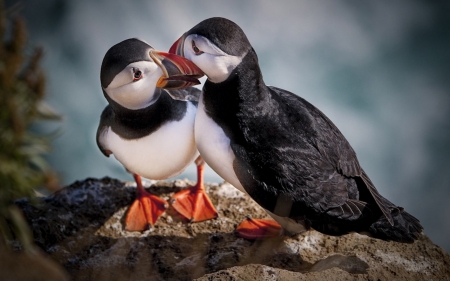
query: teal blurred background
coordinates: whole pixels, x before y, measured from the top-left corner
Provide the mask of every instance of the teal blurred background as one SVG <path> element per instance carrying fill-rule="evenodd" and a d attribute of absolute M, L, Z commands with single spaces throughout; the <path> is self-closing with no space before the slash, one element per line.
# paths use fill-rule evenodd
<path fill-rule="evenodd" d="M 63 123 L 39 128 L 45 132 L 61 127 L 61 136 L 54 140 L 54 149 L 48 160 L 59 174 L 64 185 L 89 177 L 110 176 L 125 180 L 133 180 L 115 159 L 103 157 L 95 144 L 95 135 L 101 111 L 107 104 L 100 87 L 99 76 L 101 61 L 109 47 L 127 38 L 137 37 L 145 40 L 157 49 L 168 50 L 172 43 L 183 33 L 202 20 L 214 16 L 225 17 L 234 21 L 244 30 L 258 55 L 266 84 L 280 87 L 298 94 L 322 110 L 340 129 L 356 151 L 361 163 L 381 194 L 419 218 L 432 240 L 450 252 L 450 91 L 450 1 L 394 1 L 230 1 L 91 1 L 87 0 L 67 1 L 58 0 L 31 1 L 6 1 L 6 7 L 16 7 L 8 12 L 22 14 L 27 21 L 30 34 L 30 45 L 44 46 L 45 54 L 43 65 L 46 71 L 48 86 L 47 102 L 64 116 Z M 208 168 L 205 178 L 207 182 L 221 182 L 220 178 Z M 195 169 L 193 165 L 179 177 L 195 180 Z"/>

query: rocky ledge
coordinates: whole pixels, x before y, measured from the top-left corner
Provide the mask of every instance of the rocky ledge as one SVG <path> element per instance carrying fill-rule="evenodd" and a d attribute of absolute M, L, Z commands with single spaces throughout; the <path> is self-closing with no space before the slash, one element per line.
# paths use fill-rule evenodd
<path fill-rule="evenodd" d="M 233 232 L 238 223 L 250 215 L 256 218 L 266 217 L 264 211 L 248 197 L 228 184 L 208 184 L 206 188 L 219 213 L 218 219 L 197 223 L 190 223 L 182 219 L 170 208 L 157 222 L 155 226 L 143 233 L 125 231 L 123 221 L 128 205 L 134 200 L 135 184 L 104 178 L 77 182 L 47 197 L 41 198 L 38 205 L 33 205 L 26 198 L 15 202 L 21 208 L 33 231 L 36 244 L 52 259 L 61 265 L 67 272 L 72 280 L 285 280 L 450 280 L 450 255 L 433 243 L 424 235 L 412 245 L 383 241 L 356 234 L 335 237 L 324 235 L 312 230 L 293 237 L 280 237 L 257 241 L 251 241 L 239 238 Z M 147 182 L 147 189 L 167 200 L 172 194 L 188 186 L 191 182 L 184 180 L 177 180 L 173 182 Z"/>

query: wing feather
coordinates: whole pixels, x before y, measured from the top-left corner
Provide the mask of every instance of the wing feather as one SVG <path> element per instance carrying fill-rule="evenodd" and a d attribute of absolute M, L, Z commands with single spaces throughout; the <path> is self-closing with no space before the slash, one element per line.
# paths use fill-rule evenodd
<path fill-rule="evenodd" d="M 111 126 L 112 121 L 114 117 L 114 112 L 110 105 L 106 106 L 101 115 L 100 122 L 97 131 L 96 137 L 96 141 L 97 145 L 103 154 L 107 157 L 113 153 L 107 148 L 107 144 L 105 140 L 105 134 L 106 132 Z"/>
<path fill-rule="evenodd" d="M 254 150 L 247 148 L 243 145 L 238 149 L 232 149 L 239 161 L 246 162 L 250 173 L 236 173 L 243 175 L 247 174 L 251 176 L 243 181 L 271 192 L 276 196 L 280 192 L 293 198 L 297 202 L 318 213 L 324 213 L 339 219 L 356 220 L 362 216 L 363 210 L 368 208 L 368 203 L 358 200 L 358 190 L 356 184 L 349 184 L 350 179 L 360 177 L 378 206 L 389 222 L 394 223 L 390 211 L 396 206 L 387 204 L 387 200 L 380 195 L 361 167 L 354 151 L 348 142 L 336 126 L 319 110 L 302 98 L 284 90 L 273 87 L 268 87 L 271 95 L 272 110 L 270 118 L 264 117 L 264 121 L 257 119 L 248 121 L 244 120 L 241 125 L 247 141 L 253 145 Z M 263 126 L 263 122 L 272 122 Z M 259 130 L 256 134 L 253 130 Z"/>

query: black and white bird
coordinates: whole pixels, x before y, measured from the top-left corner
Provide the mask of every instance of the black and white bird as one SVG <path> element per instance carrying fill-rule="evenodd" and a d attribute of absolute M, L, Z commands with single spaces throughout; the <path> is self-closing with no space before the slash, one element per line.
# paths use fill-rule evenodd
<path fill-rule="evenodd" d="M 232 21 L 222 18 L 211 18 L 203 21 L 188 31 L 174 43 L 169 52 L 184 56 L 196 64 L 208 78 L 203 87 L 195 122 L 195 139 L 200 153 L 208 165 L 227 181 L 250 196 L 289 233 L 298 233 L 310 228 L 331 235 L 339 235 L 351 232 L 362 232 L 381 239 L 403 242 L 412 242 L 418 238 L 422 227 L 417 219 L 381 196 L 360 165 L 353 149 L 337 127 L 321 111 L 299 96 L 282 89 L 265 85 L 256 54 L 241 28 Z M 268 220 L 249 220 L 242 223 L 237 230 L 243 237 L 256 238 L 271 234 L 277 229 L 274 224 L 266 225 Z"/>
<path fill-rule="evenodd" d="M 194 122 L 197 109 L 197 101 L 201 90 L 189 86 L 199 84 L 198 78 L 204 75 L 201 70 L 185 58 L 172 54 L 157 51 L 144 41 L 137 39 L 128 39 L 115 45 L 108 50 L 103 59 L 100 76 L 103 93 L 109 104 L 103 111 L 97 133 L 97 144 L 105 156 L 112 154 L 129 172 L 133 174 L 137 184 L 137 194 L 136 199 L 128 211 L 126 219 L 126 229 L 132 231 L 141 231 L 154 224 L 167 207 L 166 201 L 145 191 L 142 186 L 141 177 L 158 180 L 178 175 L 191 163 L 196 160 L 198 175 L 197 185 L 173 195 L 176 201 L 172 206 L 184 216 L 193 221 L 199 221 L 217 217 L 217 212 L 204 191 L 203 184 L 203 162 L 196 148 L 194 136 Z M 189 101 L 178 100 L 180 96 Z"/>

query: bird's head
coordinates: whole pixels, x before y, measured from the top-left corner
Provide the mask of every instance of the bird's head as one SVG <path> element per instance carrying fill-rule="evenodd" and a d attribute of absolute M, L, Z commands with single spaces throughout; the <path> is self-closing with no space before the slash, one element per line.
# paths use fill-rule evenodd
<path fill-rule="evenodd" d="M 183 56 L 197 65 L 205 74 L 210 82 L 217 83 L 225 81 L 248 52 L 252 47 L 245 34 L 239 26 L 233 22 L 224 18 L 217 17 L 204 20 L 182 35 L 172 46 L 168 52 Z"/>
<path fill-rule="evenodd" d="M 125 40 L 111 47 L 105 55 L 102 64 L 100 77 L 102 89 L 107 97 L 122 106 L 126 108 L 134 110 L 144 108 L 156 101 L 159 96 L 159 91 L 154 91 L 158 88 L 171 89 L 179 89 L 188 87 L 199 84 L 198 78 L 203 77 L 203 72 L 194 64 L 183 57 L 173 54 L 157 51 L 144 41 L 135 38 Z"/>

